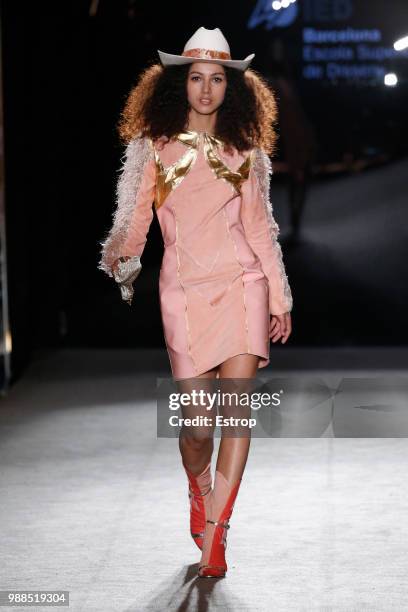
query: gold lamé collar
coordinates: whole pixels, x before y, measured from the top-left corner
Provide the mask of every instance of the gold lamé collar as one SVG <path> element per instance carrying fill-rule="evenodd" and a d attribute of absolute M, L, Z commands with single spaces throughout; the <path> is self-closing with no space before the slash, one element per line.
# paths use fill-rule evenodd
<path fill-rule="evenodd" d="M 192 146 L 197 149 L 201 138 L 205 141 L 206 140 L 212 144 L 218 146 L 222 146 L 224 145 L 223 141 L 211 134 L 207 132 L 203 132 L 192 130 L 185 130 L 177 134 L 176 139 L 184 144 L 188 146 Z"/>

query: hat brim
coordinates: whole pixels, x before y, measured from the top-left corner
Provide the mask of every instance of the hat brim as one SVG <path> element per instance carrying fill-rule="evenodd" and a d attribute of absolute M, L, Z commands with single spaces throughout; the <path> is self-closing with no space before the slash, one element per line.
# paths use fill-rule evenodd
<path fill-rule="evenodd" d="M 181 65 L 191 63 L 200 62 L 220 64 L 241 70 L 245 70 L 249 65 L 256 54 L 250 54 L 243 60 L 232 60 L 199 58 L 195 57 L 188 57 L 180 55 L 176 55 L 167 53 L 157 50 L 162 64 L 165 65 Z"/>

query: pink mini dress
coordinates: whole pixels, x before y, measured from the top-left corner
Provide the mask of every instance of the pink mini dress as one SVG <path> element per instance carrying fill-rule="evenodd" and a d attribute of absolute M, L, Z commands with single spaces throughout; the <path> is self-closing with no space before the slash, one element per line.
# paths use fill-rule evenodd
<path fill-rule="evenodd" d="M 130 273 L 141 268 L 140 261 L 155 208 L 163 237 L 164 251 L 159 280 L 160 305 L 165 340 L 174 380 L 196 377 L 235 355 L 251 353 L 260 356 L 258 368 L 266 367 L 270 362 L 269 314 L 281 314 L 292 311 L 292 297 L 278 240 L 279 228 L 273 217 L 269 194 L 271 163 L 267 154 L 257 146 L 242 154 L 233 148 L 231 153 L 224 150 L 223 142 L 209 133 L 187 130 L 169 140 L 164 138 L 154 141 L 147 137 L 135 137 L 127 146 L 122 170 L 117 187 L 117 201 L 112 228 L 102 244 L 101 260 L 98 267 L 112 277 L 112 264 L 121 256 L 131 256 L 126 265 Z M 122 295 L 130 304 L 133 296 L 133 286 L 130 282 Z"/>

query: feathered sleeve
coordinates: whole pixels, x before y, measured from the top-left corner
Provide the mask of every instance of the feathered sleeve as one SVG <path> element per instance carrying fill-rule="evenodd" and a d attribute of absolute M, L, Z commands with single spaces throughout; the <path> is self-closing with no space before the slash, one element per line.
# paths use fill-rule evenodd
<path fill-rule="evenodd" d="M 259 146 L 251 150 L 251 165 L 248 178 L 242 185 L 242 194 L 241 217 L 247 239 L 252 249 L 258 257 L 269 284 L 269 309 L 271 315 L 279 315 L 292 310 L 293 302 L 290 288 L 283 261 L 281 246 L 278 241 L 279 227 L 273 216 L 273 211 L 269 196 L 270 182 L 270 176 L 272 172 L 272 166 L 268 155 Z"/>
<path fill-rule="evenodd" d="M 98 268 L 113 278 L 119 285 L 123 299 L 131 305 L 133 294 L 133 283 L 140 272 L 142 266 L 140 261 L 146 242 L 148 230 L 153 219 L 152 205 L 155 197 L 156 177 L 156 166 L 152 141 L 147 137 L 138 137 L 132 139 L 128 144 L 122 160 L 122 165 L 116 189 L 116 205 L 113 215 L 113 221 L 112 226 L 106 237 L 102 242 L 101 256 Z M 112 266 L 116 260 L 125 256 L 130 256 L 129 260 L 119 262 L 117 272 L 113 273 Z"/>

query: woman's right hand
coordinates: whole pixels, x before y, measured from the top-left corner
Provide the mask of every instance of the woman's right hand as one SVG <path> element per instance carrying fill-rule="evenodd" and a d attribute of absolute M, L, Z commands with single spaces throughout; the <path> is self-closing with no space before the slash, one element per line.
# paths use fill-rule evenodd
<path fill-rule="evenodd" d="M 279 315 L 271 315 L 269 334 L 272 341 L 274 343 L 281 338 L 281 343 L 285 343 L 292 332 L 292 328 L 291 313 L 287 312 Z"/>

